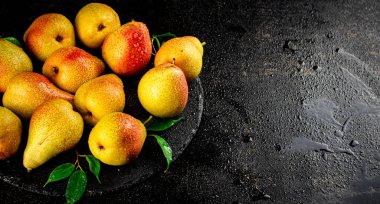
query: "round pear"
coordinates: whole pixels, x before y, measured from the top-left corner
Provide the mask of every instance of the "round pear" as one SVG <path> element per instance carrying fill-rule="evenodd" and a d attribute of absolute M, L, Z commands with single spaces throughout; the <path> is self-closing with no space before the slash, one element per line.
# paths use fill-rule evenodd
<path fill-rule="evenodd" d="M 147 135 L 146 129 L 143 123 L 129 114 L 118 112 L 114 112 L 103 117 L 93 128 L 90 133 L 88 140 L 89 148 L 92 154 L 102 162 L 109 165 L 117 166 L 124 165 L 134 160 L 139 156 Z"/>
<path fill-rule="evenodd" d="M 22 123 L 18 116 L 8 109 L 0 106 L 0 160 L 5 160 L 9 158 L 15 154 L 18 151 L 21 140 L 22 134 Z"/>
<path fill-rule="evenodd" d="M 188 86 L 185 75 L 181 69 L 174 65 L 169 63 L 165 63 L 151 69 L 144 74 L 139 82 L 138 87 L 138 97 L 141 104 L 147 112 L 157 117 L 164 118 L 169 118 L 174 117 L 182 113 L 186 106 L 188 99 Z"/>

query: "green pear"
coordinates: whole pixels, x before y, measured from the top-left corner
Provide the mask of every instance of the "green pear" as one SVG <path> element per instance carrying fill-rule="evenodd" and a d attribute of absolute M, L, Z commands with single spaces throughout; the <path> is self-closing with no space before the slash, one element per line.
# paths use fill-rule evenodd
<path fill-rule="evenodd" d="M 84 123 L 81 115 L 73 110 L 73 105 L 69 102 L 63 99 L 52 99 L 37 107 L 30 120 L 28 138 L 23 157 L 23 166 L 29 171 L 38 167 L 50 160 L 52 158 L 61 153 L 74 148 L 82 136 L 84 128 Z"/>
<path fill-rule="evenodd" d="M 93 79 L 88 81 L 79 87 L 74 97 L 74 103 L 76 108 L 82 115 L 84 119 L 87 124 L 94 125 L 104 116 L 110 113 L 115 112 L 122 112 L 124 108 L 125 104 L 125 94 L 122 80 L 115 74 L 106 74 Z"/>
<path fill-rule="evenodd" d="M 0 160 L 4 160 L 7 159 L 15 154 L 18 150 L 21 141 L 22 131 L 22 125 L 21 121 L 18 116 L 8 109 L 0 106 Z"/>
<path fill-rule="evenodd" d="M 139 156 L 147 135 L 146 129 L 143 123 L 139 120 L 128 114 L 120 112 L 114 112 L 103 117 L 94 127 L 91 131 L 88 139 L 88 143 L 91 153 L 102 162 L 109 165 L 118 166 L 126 164 L 134 160 Z"/>
<path fill-rule="evenodd" d="M 44 102 L 51 99 L 57 98 L 61 98 L 72 102 L 74 97 L 73 95 L 60 89 L 53 84 L 48 78 L 41 74 L 34 72 L 22 72 L 13 78 L 7 87 L 2 99 L 3 105 L 19 116 L 25 119 L 29 119 L 36 108 Z"/>
<path fill-rule="evenodd" d="M 13 77 L 20 73 L 24 71 L 33 71 L 33 65 L 31 60 L 27 54 L 25 53 L 23 49 L 14 44 L 3 39 L 0 39 L 0 92 L 5 92 L 6 88 L 7 85 L 12 78 Z"/>

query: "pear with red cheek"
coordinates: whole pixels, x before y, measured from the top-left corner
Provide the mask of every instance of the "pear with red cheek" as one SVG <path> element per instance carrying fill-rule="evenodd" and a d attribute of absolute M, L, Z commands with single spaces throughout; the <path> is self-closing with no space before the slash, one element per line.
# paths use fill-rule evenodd
<path fill-rule="evenodd" d="M 44 62 L 48 56 L 58 49 L 62 47 L 69 46 L 75 46 L 75 34 L 74 27 L 70 20 L 62 14 L 56 13 L 47 13 L 38 17 L 33 21 L 24 34 L 23 39 L 26 46 L 35 57 L 41 61 Z"/>
<path fill-rule="evenodd" d="M 152 52 L 152 44 L 148 28 L 144 23 L 132 20 L 132 21 L 125 24 L 113 32 L 107 35 L 101 47 L 102 51 L 102 56 L 105 61 L 115 74 L 125 76 L 133 76 L 137 75 L 142 72 L 149 62 L 151 58 Z"/>
<path fill-rule="evenodd" d="M 105 65 L 102 60 L 82 49 L 74 46 L 70 46 L 66 47 L 62 47 L 54 52 L 48 57 L 43 65 L 42 72 L 46 76 L 56 84 L 60 88 L 66 91 L 74 94 L 80 86 L 86 82 L 99 76 L 105 71 Z"/>

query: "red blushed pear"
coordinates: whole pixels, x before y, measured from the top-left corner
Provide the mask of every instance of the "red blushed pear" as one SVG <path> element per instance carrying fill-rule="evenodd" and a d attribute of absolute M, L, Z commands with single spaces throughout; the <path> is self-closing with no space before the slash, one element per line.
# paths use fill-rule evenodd
<path fill-rule="evenodd" d="M 142 72 L 148 64 L 151 58 L 152 52 L 152 44 L 148 28 L 144 23 L 132 20 L 132 21 L 125 24 L 113 32 L 107 35 L 102 45 L 102 54 L 103 58 L 112 71 L 118 75 L 127 76 L 133 76 L 138 74 Z"/>
<path fill-rule="evenodd" d="M 75 34 L 74 27 L 70 20 L 62 14 L 56 13 L 48 13 L 40 16 L 35 19 L 28 28 L 24 34 L 23 39 L 26 46 L 36 58 L 43 62 L 52 53 L 56 50 L 62 47 L 69 46 L 75 46 Z"/>
<path fill-rule="evenodd" d="M 13 77 L 9 83 L 5 92 L 2 99 L 3 106 L 9 109 L 17 115 L 25 119 L 29 119 L 36 108 L 40 105 L 46 101 L 53 99 L 60 98 L 68 101 L 72 103 L 74 99 L 74 95 L 64 91 L 55 86 L 48 78 L 41 74 L 34 72 L 23 72 Z"/>

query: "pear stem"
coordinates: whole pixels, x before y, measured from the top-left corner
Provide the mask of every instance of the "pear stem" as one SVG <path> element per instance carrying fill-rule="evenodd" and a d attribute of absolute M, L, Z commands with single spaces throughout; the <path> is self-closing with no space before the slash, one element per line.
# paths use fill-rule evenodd
<path fill-rule="evenodd" d="M 204 46 L 206 45 L 206 42 L 202 42 L 201 45 Z"/>
<path fill-rule="evenodd" d="M 148 119 L 142 123 L 145 125 L 153 119 L 153 116 L 151 114 Z"/>

